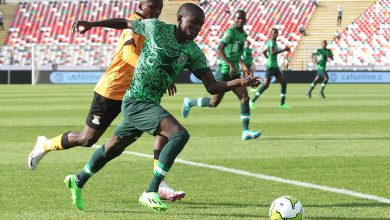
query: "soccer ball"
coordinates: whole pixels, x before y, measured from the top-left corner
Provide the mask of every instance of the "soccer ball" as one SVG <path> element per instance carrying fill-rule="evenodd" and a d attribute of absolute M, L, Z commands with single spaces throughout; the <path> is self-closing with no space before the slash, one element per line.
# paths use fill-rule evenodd
<path fill-rule="evenodd" d="M 270 220 L 303 220 L 304 210 L 303 212 L 303 207 L 300 201 L 296 199 L 289 196 L 282 196 L 273 201 L 270 208 L 269 213 Z"/>

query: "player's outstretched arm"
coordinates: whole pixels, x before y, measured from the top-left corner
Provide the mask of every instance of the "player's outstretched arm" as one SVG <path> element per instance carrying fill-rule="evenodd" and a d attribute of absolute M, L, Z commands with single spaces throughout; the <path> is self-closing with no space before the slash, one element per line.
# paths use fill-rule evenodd
<path fill-rule="evenodd" d="M 260 84 L 259 77 L 243 77 L 239 79 L 232 80 L 227 82 L 223 81 L 216 81 L 211 71 L 209 70 L 201 74 L 199 78 L 201 79 L 208 93 L 212 94 L 212 95 L 221 93 L 229 91 L 235 88 L 243 86 L 244 87 L 256 87 Z"/>
<path fill-rule="evenodd" d="M 89 22 L 91 21 L 86 21 L 80 20 L 82 21 L 76 21 L 72 26 L 72 27 L 73 32 L 80 33 L 78 34 L 83 34 L 89 30 L 94 27 L 103 27 L 115 29 L 125 29 L 129 28 L 131 29 L 133 21 L 121 18 L 114 18 L 116 19 L 111 19 Z"/>

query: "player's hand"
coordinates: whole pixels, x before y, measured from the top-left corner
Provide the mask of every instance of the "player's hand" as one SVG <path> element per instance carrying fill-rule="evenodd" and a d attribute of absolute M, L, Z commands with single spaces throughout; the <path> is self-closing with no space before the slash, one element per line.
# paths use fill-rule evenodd
<path fill-rule="evenodd" d="M 72 31 L 76 33 L 83 34 L 88 31 L 92 28 L 92 23 L 87 21 L 77 21 L 73 23 L 72 27 Z"/>
<path fill-rule="evenodd" d="M 255 76 L 253 77 L 242 77 L 241 80 L 241 86 L 246 87 L 250 87 L 248 86 L 255 88 L 260 85 L 260 78 L 259 76 Z"/>
<path fill-rule="evenodd" d="M 246 74 L 250 73 L 250 71 L 248 67 L 246 66 L 248 65 L 242 65 L 242 71 Z"/>
<path fill-rule="evenodd" d="M 233 78 L 234 78 L 234 77 L 237 73 L 237 71 L 235 67 L 232 63 L 229 63 L 230 73 L 230 77 Z"/>
<path fill-rule="evenodd" d="M 168 88 L 166 92 L 164 93 L 168 93 L 169 96 L 172 96 L 177 93 L 177 89 L 174 83 L 172 83 Z"/>

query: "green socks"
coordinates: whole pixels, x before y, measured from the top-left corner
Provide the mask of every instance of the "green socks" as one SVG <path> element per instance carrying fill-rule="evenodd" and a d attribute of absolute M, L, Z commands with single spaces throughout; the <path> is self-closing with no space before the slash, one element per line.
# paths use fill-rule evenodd
<path fill-rule="evenodd" d="M 189 139 L 189 133 L 186 131 L 179 131 L 168 138 L 168 143 L 164 147 L 160 154 L 158 163 L 155 169 L 154 168 L 153 176 L 145 192 L 158 192 L 159 184 L 160 186 L 161 180 L 165 177 L 172 166 L 175 160 L 178 155 L 182 150 Z"/>
<path fill-rule="evenodd" d="M 102 146 L 96 150 L 92 157 L 87 163 L 81 171 L 76 177 L 76 183 L 77 187 L 82 188 L 84 185 L 89 179 L 91 177 L 102 168 L 104 167 L 106 163 L 110 161 L 112 158 L 111 159 L 107 159 L 105 154 L 104 145 Z"/>
<path fill-rule="evenodd" d="M 199 97 L 201 98 L 193 99 L 189 102 L 189 104 L 192 108 L 194 106 L 203 107 L 209 107 L 210 105 L 210 100 L 212 100 L 208 97 Z"/>

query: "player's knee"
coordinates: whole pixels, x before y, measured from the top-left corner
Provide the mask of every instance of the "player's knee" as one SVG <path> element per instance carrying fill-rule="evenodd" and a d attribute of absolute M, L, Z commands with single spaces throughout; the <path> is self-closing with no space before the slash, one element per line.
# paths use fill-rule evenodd
<path fill-rule="evenodd" d="M 249 103 L 250 98 L 248 97 L 250 96 L 243 96 L 240 100 L 241 104 L 244 104 Z"/>
<path fill-rule="evenodd" d="M 214 107 L 214 108 L 218 106 L 220 102 L 218 101 L 210 101 L 210 107 Z"/>
<path fill-rule="evenodd" d="M 170 137 L 170 139 L 174 138 L 181 142 L 185 143 L 189 140 L 190 136 L 190 135 L 186 129 L 182 130 L 181 130 L 177 132 Z"/>

